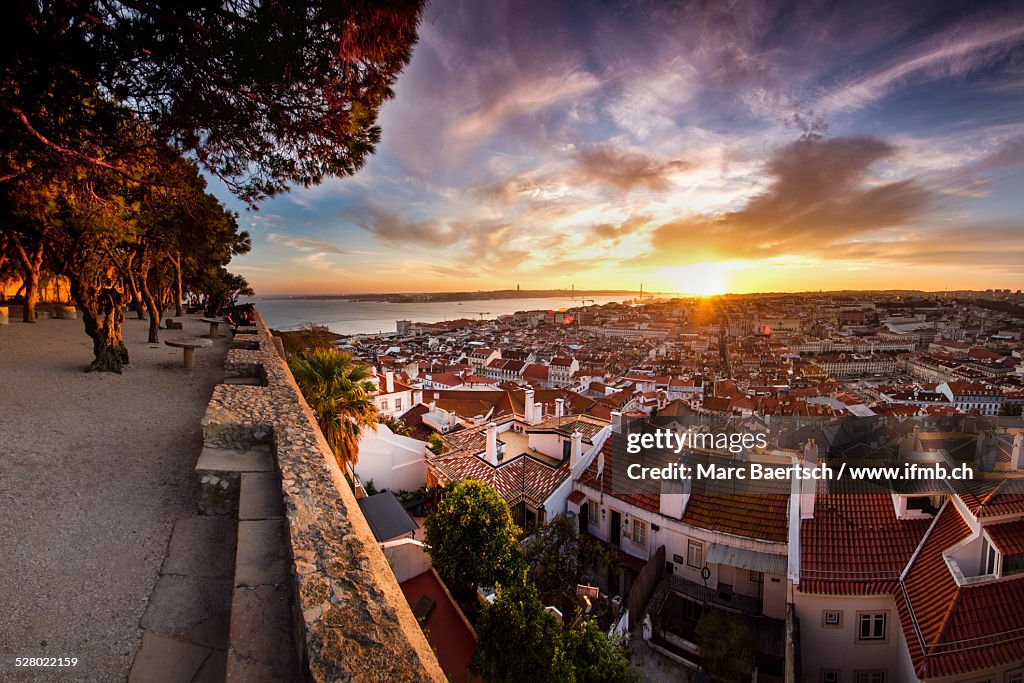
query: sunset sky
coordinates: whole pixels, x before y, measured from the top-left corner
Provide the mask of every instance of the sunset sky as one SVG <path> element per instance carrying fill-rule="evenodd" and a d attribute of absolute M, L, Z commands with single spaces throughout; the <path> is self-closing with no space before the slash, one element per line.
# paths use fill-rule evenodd
<path fill-rule="evenodd" d="M 232 264 L 261 294 L 432 291 L 513 288 L 622 288 L 705 293 L 853 288 L 1022 288 L 1024 279 L 1024 8 L 1020 3 L 942 2 L 590 2 L 431 0 L 414 55 L 380 117 L 383 141 L 360 174 L 267 201 L 254 213 L 233 202 L 253 236 L 254 252 Z"/>

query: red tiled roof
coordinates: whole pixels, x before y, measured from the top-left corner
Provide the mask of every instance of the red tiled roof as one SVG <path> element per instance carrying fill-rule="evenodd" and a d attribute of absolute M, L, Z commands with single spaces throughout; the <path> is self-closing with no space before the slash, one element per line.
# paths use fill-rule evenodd
<path fill-rule="evenodd" d="M 801 592 L 852 595 L 887 593 L 891 591 L 931 523 L 931 519 L 897 520 L 890 494 L 860 493 L 819 493 L 815 502 L 814 517 L 801 522 Z"/>
<path fill-rule="evenodd" d="M 787 538 L 788 495 L 780 494 L 694 494 L 689 499 L 683 521 L 694 526 L 735 535 L 775 542 L 785 542 Z M 613 438 L 609 438 L 601 449 L 604 459 L 603 477 L 597 477 L 597 464 L 599 459 L 595 457 L 579 479 L 579 484 L 602 492 L 618 500 L 652 512 L 658 512 L 660 508 L 660 495 L 656 493 L 634 492 L 625 492 L 615 487 L 613 461 Z"/>
<path fill-rule="evenodd" d="M 573 490 L 570 494 L 568 498 L 568 502 L 574 504 L 578 505 L 586 500 L 586 496 L 583 492 L 578 490 Z"/>
<path fill-rule="evenodd" d="M 1012 486 L 1010 479 L 990 479 L 977 481 L 951 481 L 950 485 L 967 507 L 971 514 L 978 518 L 1024 513 L 1024 494 L 1016 493 L 1006 493 L 1000 492 Z"/>
<path fill-rule="evenodd" d="M 1024 553 L 1024 519 L 1010 522 L 985 526 L 984 529 L 995 546 L 1003 556 Z"/>
<path fill-rule="evenodd" d="M 789 496 L 784 494 L 694 494 L 690 498 L 683 516 L 683 522 L 713 531 L 774 542 L 786 542 L 788 535 L 788 506 Z"/>
<path fill-rule="evenodd" d="M 940 513 L 905 578 L 902 590 L 896 590 L 896 600 L 904 633 L 917 675 L 922 678 L 943 677 L 973 672 L 1024 660 L 1024 610 L 1019 609 L 1024 602 L 1024 576 L 958 587 L 942 553 L 971 534 L 970 528 L 952 503 L 947 503 Z"/>
<path fill-rule="evenodd" d="M 660 498 L 658 494 L 624 493 L 617 490 L 614 484 L 612 438 L 607 438 L 600 453 L 604 456 L 604 464 L 603 475 L 599 478 L 597 473 L 599 457 L 594 457 L 587 468 L 580 476 L 578 481 L 582 485 L 604 493 L 624 502 L 652 512 L 658 512 L 660 505 Z"/>
<path fill-rule="evenodd" d="M 484 428 L 480 427 L 442 436 L 446 449 L 441 455 L 428 456 L 428 467 L 434 469 L 445 481 L 459 481 L 470 479 L 486 482 L 494 487 L 510 506 L 525 501 L 534 506 L 540 506 L 569 475 L 569 458 L 564 460 L 555 467 L 524 454 L 495 466 L 478 455 L 485 449 L 486 439 Z"/>

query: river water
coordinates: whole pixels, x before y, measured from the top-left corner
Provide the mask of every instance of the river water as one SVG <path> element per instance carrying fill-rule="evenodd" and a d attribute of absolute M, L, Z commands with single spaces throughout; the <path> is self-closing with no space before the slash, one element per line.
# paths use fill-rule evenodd
<path fill-rule="evenodd" d="M 270 327 L 283 330 L 296 329 L 308 323 L 324 324 L 333 332 L 341 334 L 371 334 L 396 332 L 396 320 L 407 319 L 417 322 L 435 322 L 462 318 L 479 319 L 490 319 L 524 310 L 554 310 L 582 305 L 579 298 L 574 301 L 570 298 L 534 298 L 477 300 L 458 302 L 393 303 L 289 298 L 290 299 L 256 298 L 245 300 L 253 302 Z M 626 295 L 592 297 L 598 305 L 625 300 Z"/>

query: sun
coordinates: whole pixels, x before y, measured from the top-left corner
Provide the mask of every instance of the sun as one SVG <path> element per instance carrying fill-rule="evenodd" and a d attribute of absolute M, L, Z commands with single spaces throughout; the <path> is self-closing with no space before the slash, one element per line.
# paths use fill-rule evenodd
<path fill-rule="evenodd" d="M 703 262 L 671 268 L 671 282 L 675 283 L 674 288 L 681 293 L 702 296 L 712 296 L 724 294 L 728 291 L 728 272 L 730 268 L 729 264 L 718 262 Z"/>

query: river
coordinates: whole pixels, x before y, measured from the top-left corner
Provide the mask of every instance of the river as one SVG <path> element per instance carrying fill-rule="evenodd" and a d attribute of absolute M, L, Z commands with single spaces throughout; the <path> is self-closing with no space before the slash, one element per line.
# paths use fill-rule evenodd
<path fill-rule="evenodd" d="M 478 319 L 490 319 L 524 310 L 552 310 L 582 305 L 578 298 L 575 302 L 570 298 L 531 298 L 412 303 L 369 302 L 338 299 L 330 300 L 292 298 L 282 299 L 256 297 L 245 301 L 254 303 L 270 327 L 283 330 L 296 329 L 308 323 L 325 325 L 333 332 L 341 334 L 371 334 L 396 332 L 396 320 L 407 319 L 417 322 L 433 322 L 463 318 Z M 594 296 L 597 305 L 625 300 L 626 295 L 614 296 Z"/>

